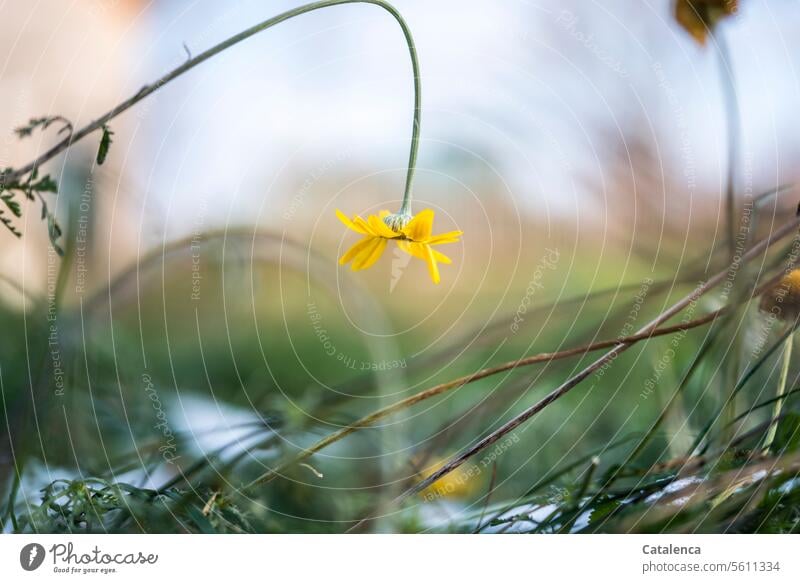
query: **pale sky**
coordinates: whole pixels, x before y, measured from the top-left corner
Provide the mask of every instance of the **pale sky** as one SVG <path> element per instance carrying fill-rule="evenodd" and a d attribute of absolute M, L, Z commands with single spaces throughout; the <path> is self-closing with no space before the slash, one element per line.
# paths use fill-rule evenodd
<path fill-rule="evenodd" d="M 668 1 L 551 1 L 397 0 L 417 41 L 423 76 L 423 121 L 417 192 L 431 193 L 450 180 L 471 182 L 490 174 L 506 183 L 516 204 L 524 209 L 549 208 L 573 212 L 587 197 L 585 177 L 602 180 L 608 136 L 638 125 L 653 132 L 667 172 L 683 173 L 689 150 L 699 185 L 714 189 L 723 180 L 725 136 L 717 59 L 712 45 L 701 49 L 672 21 Z M 130 162 L 147 170 L 135 179 L 171 230 L 184 231 L 192 227 L 179 217 L 200 198 L 226 201 L 217 220 L 258 220 L 267 223 L 283 211 L 303 177 L 325 166 L 331 180 L 342 180 L 387 170 L 400 192 L 409 139 L 412 96 L 409 60 L 400 30 L 388 14 L 373 5 L 334 7 L 284 23 L 236 47 L 163 90 L 142 115 Z M 725 23 L 722 31 L 731 48 L 742 114 L 743 149 L 751 159 L 754 190 L 763 190 L 792 175 L 798 154 L 800 92 L 796 72 L 800 7 L 791 1 L 743 1 L 741 14 Z M 195 55 L 215 42 L 298 3 L 202 0 L 189 3 L 158 2 L 136 28 L 142 51 L 132 60 L 131 91 L 184 59 L 183 41 Z"/>

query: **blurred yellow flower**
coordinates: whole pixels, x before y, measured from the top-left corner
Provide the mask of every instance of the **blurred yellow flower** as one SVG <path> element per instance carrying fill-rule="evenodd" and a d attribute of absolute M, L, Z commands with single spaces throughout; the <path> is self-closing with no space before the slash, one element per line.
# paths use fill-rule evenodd
<path fill-rule="evenodd" d="M 675 7 L 675 15 L 678 23 L 692 35 L 698 43 L 705 44 L 708 33 L 721 19 L 736 12 L 739 0 L 677 0 Z"/>
<path fill-rule="evenodd" d="M 458 242 L 463 231 L 453 231 L 437 235 L 432 234 L 434 211 L 429 208 L 403 221 L 397 221 L 398 215 L 392 215 L 387 211 L 381 211 L 378 216 L 370 215 L 366 220 L 356 215 L 352 220 L 337 209 L 336 213 L 338 218 L 350 229 L 364 236 L 360 241 L 355 244 L 340 258 L 339 263 L 343 265 L 352 261 L 352 270 L 361 270 L 372 266 L 382 255 L 389 240 L 394 240 L 403 251 L 426 262 L 432 281 L 437 284 L 440 282 L 438 263 L 451 264 L 451 259 L 431 246 Z M 398 227 L 396 231 L 387 224 L 387 219 Z"/>
<path fill-rule="evenodd" d="M 481 471 L 477 465 L 462 465 L 445 475 L 420 492 L 421 496 L 430 501 L 441 498 L 467 498 L 476 492 L 481 484 L 480 475 Z M 427 478 L 444 465 L 446 460 L 440 459 L 433 462 L 419 474 L 420 480 Z"/>
<path fill-rule="evenodd" d="M 790 322 L 796 320 L 800 315 L 800 269 L 794 269 L 782 277 L 780 281 L 770 288 L 765 291 L 761 298 L 759 306 L 760 310 L 768 314 L 772 313 L 779 319 L 783 321 Z"/>

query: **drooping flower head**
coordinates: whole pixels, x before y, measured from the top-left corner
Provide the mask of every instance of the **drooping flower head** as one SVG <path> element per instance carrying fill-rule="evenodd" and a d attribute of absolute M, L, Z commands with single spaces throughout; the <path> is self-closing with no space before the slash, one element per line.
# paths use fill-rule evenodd
<path fill-rule="evenodd" d="M 738 0 L 677 0 L 675 6 L 675 17 L 679 24 L 693 36 L 698 43 L 705 44 L 709 31 L 713 30 L 717 23 L 724 18 L 735 13 L 738 7 Z"/>
<path fill-rule="evenodd" d="M 405 252 L 426 262 L 432 281 L 437 284 L 440 282 L 439 263 L 451 264 L 450 258 L 432 247 L 438 245 L 459 242 L 462 231 L 453 231 L 433 236 L 434 210 L 426 209 L 414 216 L 405 213 L 391 214 L 387 211 L 381 211 L 378 216 L 370 215 L 366 220 L 357 215 L 350 219 L 340 211 L 336 211 L 337 217 L 350 229 L 364 236 L 356 243 L 340 258 L 339 263 L 343 265 L 352 261 L 351 269 L 356 270 L 365 269 L 373 265 L 382 255 L 389 241 L 393 241 Z"/>
<path fill-rule="evenodd" d="M 432 247 L 436 245 L 458 242 L 462 231 L 455 231 L 433 236 L 432 229 L 434 212 L 428 208 L 415 216 L 411 214 L 412 187 L 420 141 L 421 117 L 421 79 L 417 53 L 410 31 L 405 22 L 393 8 L 384 6 L 396 18 L 402 29 L 407 42 L 412 65 L 414 92 L 414 103 L 411 136 L 405 184 L 401 205 L 397 214 L 382 210 L 378 216 L 371 215 L 365 220 L 357 215 L 351 219 L 337 210 L 337 217 L 349 228 L 364 237 L 349 249 L 340 259 L 340 264 L 352 263 L 352 270 L 361 270 L 372 266 L 382 255 L 389 241 L 395 241 L 401 250 L 426 262 L 432 281 L 437 284 L 440 282 L 439 263 L 449 264 L 452 260 Z"/>

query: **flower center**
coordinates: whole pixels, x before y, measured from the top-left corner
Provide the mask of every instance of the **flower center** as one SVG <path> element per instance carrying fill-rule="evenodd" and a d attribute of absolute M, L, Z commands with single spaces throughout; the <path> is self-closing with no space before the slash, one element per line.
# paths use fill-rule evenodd
<path fill-rule="evenodd" d="M 390 227 L 395 233 L 400 233 L 405 226 L 411 221 L 412 217 L 410 214 L 400 212 L 388 215 L 383 219 L 386 225 Z"/>

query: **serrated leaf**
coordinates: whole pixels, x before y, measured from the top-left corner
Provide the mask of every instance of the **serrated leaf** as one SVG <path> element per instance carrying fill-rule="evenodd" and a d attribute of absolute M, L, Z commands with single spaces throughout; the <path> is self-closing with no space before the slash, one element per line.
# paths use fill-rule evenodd
<path fill-rule="evenodd" d="M 17 217 L 21 217 L 21 208 L 18 202 L 14 200 L 13 194 L 4 194 L 0 196 L 0 197 L 12 213 Z"/>
<path fill-rule="evenodd" d="M 98 165 L 102 165 L 106 158 L 112 141 L 111 137 L 114 133 L 107 125 L 103 125 L 102 128 L 103 133 L 98 150 L 96 160 Z"/>
<path fill-rule="evenodd" d="M 21 233 L 15 228 L 13 224 L 9 218 L 4 216 L 3 210 L 0 210 L 0 222 L 14 235 L 18 238 L 21 238 Z"/>

